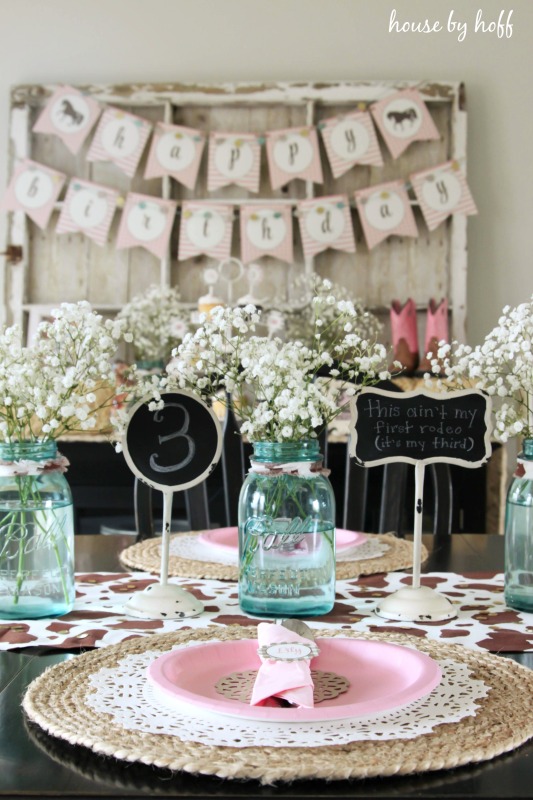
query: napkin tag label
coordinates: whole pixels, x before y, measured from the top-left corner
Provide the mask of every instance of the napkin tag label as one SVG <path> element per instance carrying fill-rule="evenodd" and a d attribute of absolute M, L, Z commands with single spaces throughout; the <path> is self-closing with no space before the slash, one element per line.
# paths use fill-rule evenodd
<path fill-rule="evenodd" d="M 277 642 L 259 647 L 258 654 L 265 660 L 286 662 L 303 661 L 310 660 L 319 654 L 319 649 L 314 643 L 288 642 Z"/>

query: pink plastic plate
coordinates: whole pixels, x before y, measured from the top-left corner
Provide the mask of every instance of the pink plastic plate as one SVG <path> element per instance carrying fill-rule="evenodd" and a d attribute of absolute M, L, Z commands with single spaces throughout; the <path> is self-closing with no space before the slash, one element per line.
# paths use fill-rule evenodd
<path fill-rule="evenodd" d="M 237 527 L 227 527 L 203 531 L 199 534 L 198 540 L 212 548 L 216 548 L 227 553 L 238 553 L 238 531 Z M 340 529 L 336 529 L 336 551 L 341 552 L 350 548 L 361 544 L 368 539 L 364 533 Z"/>
<path fill-rule="evenodd" d="M 316 640 L 321 653 L 312 660 L 312 669 L 336 672 L 351 681 L 348 691 L 311 709 L 295 708 L 259 707 L 222 697 L 215 689 L 216 682 L 233 672 L 258 669 L 261 663 L 257 652 L 258 644 L 256 639 L 207 643 L 168 653 L 156 659 L 148 668 L 148 677 L 160 697 L 178 709 L 185 704 L 219 714 L 250 719 L 291 722 L 330 720 L 361 716 L 389 710 L 406 705 L 426 695 L 440 682 L 441 672 L 437 663 L 428 656 L 413 649 L 385 642 L 339 638 Z"/>

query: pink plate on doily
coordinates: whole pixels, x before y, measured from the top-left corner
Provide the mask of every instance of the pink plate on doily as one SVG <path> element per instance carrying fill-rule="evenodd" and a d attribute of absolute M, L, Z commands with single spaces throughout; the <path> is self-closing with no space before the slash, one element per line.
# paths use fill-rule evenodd
<path fill-rule="evenodd" d="M 229 553 L 238 553 L 238 527 L 226 527 L 202 531 L 198 536 L 198 541 L 205 545 Z M 360 544 L 367 540 L 367 536 L 363 533 L 341 529 L 336 529 L 336 552 L 342 552 Z"/>
<path fill-rule="evenodd" d="M 381 641 L 333 637 L 316 640 L 320 651 L 311 663 L 312 669 L 333 672 L 348 679 L 350 685 L 347 691 L 312 708 L 286 708 L 255 706 L 225 697 L 217 692 L 215 685 L 220 679 L 236 672 L 258 669 L 261 663 L 257 652 L 258 642 L 254 639 L 202 643 L 164 654 L 151 663 L 148 669 L 148 678 L 159 697 L 179 710 L 184 704 L 213 713 L 242 718 L 281 722 L 332 720 L 363 716 L 404 706 L 427 695 L 441 680 L 440 666 L 428 656 L 414 649 Z"/>

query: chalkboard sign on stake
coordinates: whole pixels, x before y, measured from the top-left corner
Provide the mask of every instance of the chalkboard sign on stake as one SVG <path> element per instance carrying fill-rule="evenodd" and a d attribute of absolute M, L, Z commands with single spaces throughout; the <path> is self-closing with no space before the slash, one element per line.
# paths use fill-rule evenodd
<path fill-rule="evenodd" d="M 123 449 L 128 466 L 140 480 L 163 492 L 163 520 L 160 581 L 133 595 L 124 608 L 129 615 L 151 619 L 185 618 L 198 615 L 203 609 L 203 604 L 183 588 L 168 583 L 168 566 L 173 494 L 191 487 L 205 480 L 219 462 L 222 446 L 221 426 L 214 411 L 192 393 L 183 391 L 162 393 L 163 408 L 155 410 L 149 409 L 153 398 L 142 399 L 131 408 L 123 442 Z"/>
<path fill-rule="evenodd" d="M 404 588 L 385 598 L 375 609 L 377 614 L 389 619 L 420 622 L 446 620 L 456 616 L 453 606 L 447 599 L 432 589 L 420 585 L 424 473 L 425 463 L 448 462 L 471 468 L 480 467 L 491 455 L 490 431 L 491 405 L 488 397 L 476 389 L 440 393 L 422 390 L 400 393 L 365 387 L 351 401 L 350 454 L 360 466 L 367 467 L 401 461 L 415 464 L 415 502 L 412 585 Z"/>

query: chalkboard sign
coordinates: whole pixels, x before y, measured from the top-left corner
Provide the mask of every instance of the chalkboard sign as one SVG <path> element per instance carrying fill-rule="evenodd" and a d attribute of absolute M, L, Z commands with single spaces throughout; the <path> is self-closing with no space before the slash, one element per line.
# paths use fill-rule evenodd
<path fill-rule="evenodd" d="M 490 399 L 478 390 L 462 390 L 444 393 L 427 392 L 423 390 L 400 393 L 377 389 L 365 388 L 351 400 L 352 419 L 350 429 L 351 436 L 350 453 L 360 465 L 371 466 L 394 461 L 402 461 L 415 464 L 419 462 L 450 462 L 469 467 L 478 467 L 491 456 L 490 433 Z"/>
<path fill-rule="evenodd" d="M 221 454 L 222 436 L 219 422 L 213 410 L 189 391 L 163 393 L 164 408 L 150 411 L 149 404 L 154 398 L 141 400 L 131 410 L 123 444 L 126 461 L 134 473 L 147 484 L 164 492 L 187 489 L 205 480 L 218 462 Z"/>

